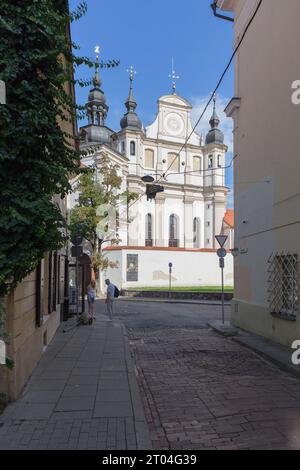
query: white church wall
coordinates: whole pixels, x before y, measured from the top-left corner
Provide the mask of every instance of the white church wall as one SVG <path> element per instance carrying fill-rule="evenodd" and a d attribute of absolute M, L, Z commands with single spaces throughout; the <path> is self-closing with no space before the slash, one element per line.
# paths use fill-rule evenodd
<path fill-rule="evenodd" d="M 100 292 L 104 293 L 106 291 L 105 280 L 108 277 L 115 285 L 120 286 L 122 285 L 124 276 L 122 271 L 125 269 L 123 261 L 123 255 L 121 250 L 109 251 L 109 252 L 104 249 L 103 254 L 108 257 L 111 262 L 116 263 L 117 267 L 111 268 L 106 269 L 108 270 L 100 272 Z"/>
<path fill-rule="evenodd" d="M 109 268 L 104 275 L 110 278 L 113 283 L 122 288 L 159 287 L 167 287 L 169 282 L 169 272 L 168 263 L 173 262 L 172 275 L 172 285 L 176 287 L 209 286 L 221 286 L 221 272 L 216 252 L 184 251 L 171 250 L 131 249 L 120 249 L 108 250 L 104 253 L 111 259 L 118 259 L 120 262 L 119 269 L 113 269 Z M 224 279 L 227 286 L 233 286 L 233 256 L 229 253 L 225 259 Z M 130 262 L 133 254 L 136 261 L 137 259 L 137 265 L 134 273 L 129 273 L 129 279 L 135 276 L 136 281 L 128 281 L 128 262 L 127 255 L 131 255 Z"/>

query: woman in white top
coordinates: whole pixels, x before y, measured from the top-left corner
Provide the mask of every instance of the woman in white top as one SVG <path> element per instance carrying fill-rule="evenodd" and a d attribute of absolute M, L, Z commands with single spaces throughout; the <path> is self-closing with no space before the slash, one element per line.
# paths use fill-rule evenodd
<path fill-rule="evenodd" d="M 92 318 L 94 317 L 94 304 L 96 297 L 96 282 L 93 280 L 92 280 L 87 289 L 87 293 L 88 309 L 89 317 Z"/>

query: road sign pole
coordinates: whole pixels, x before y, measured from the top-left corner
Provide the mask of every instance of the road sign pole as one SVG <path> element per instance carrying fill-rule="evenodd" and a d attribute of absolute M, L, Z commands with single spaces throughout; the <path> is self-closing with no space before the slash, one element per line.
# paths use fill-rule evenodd
<path fill-rule="evenodd" d="M 222 264 L 221 267 L 222 286 L 222 321 L 223 325 L 225 324 L 225 320 L 224 305 L 224 264 Z"/>
<path fill-rule="evenodd" d="M 224 247 L 225 244 L 227 240 L 228 236 L 224 235 L 216 235 L 215 238 L 221 248 L 217 250 L 217 255 L 219 258 L 219 265 L 221 269 L 221 273 L 222 291 L 222 321 L 223 325 L 225 324 L 225 320 L 224 301 L 224 267 L 225 263 L 224 258 L 225 258 L 227 253 L 225 248 Z"/>
<path fill-rule="evenodd" d="M 76 315 L 78 321 L 79 313 L 79 277 L 78 260 L 78 256 L 76 256 L 76 275 L 75 273 L 76 279 Z"/>
<path fill-rule="evenodd" d="M 171 281 L 172 269 L 172 265 L 173 267 L 172 263 L 169 263 L 169 298 L 171 298 Z"/>

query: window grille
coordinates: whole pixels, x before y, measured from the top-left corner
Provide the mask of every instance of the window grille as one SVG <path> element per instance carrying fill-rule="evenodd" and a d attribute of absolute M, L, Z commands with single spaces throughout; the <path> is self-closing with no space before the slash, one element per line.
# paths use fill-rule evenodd
<path fill-rule="evenodd" d="M 268 272 L 268 300 L 270 313 L 289 318 L 295 318 L 298 308 L 298 254 L 283 254 L 272 254 L 268 261 L 269 265 Z"/>

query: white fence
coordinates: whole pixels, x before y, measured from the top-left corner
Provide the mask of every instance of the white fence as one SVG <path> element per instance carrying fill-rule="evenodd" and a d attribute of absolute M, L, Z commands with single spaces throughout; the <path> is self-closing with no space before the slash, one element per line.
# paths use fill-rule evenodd
<path fill-rule="evenodd" d="M 219 265 L 219 260 L 215 250 L 186 250 L 162 248 L 149 248 L 139 247 L 135 248 L 125 247 L 111 247 L 103 251 L 110 260 L 118 263 L 118 268 L 108 268 L 102 277 L 102 289 L 103 287 L 103 279 L 108 278 L 117 286 L 124 289 L 130 288 L 153 287 L 168 287 L 169 283 L 169 263 L 172 263 L 172 286 L 176 287 L 209 286 L 221 286 L 221 271 Z M 229 251 L 225 259 L 224 280 L 225 286 L 233 286 L 233 257 Z"/>

